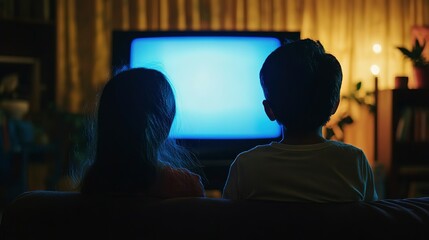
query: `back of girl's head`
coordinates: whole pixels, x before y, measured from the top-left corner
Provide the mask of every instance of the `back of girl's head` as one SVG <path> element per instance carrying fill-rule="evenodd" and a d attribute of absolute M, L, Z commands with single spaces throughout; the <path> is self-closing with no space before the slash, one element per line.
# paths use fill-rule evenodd
<path fill-rule="evenodd" d="M 131 192 L 148 188 L 155 181 L 158 165 L 158 158 L 159 150 L 167 139 L 175 114 L 175 100 L 173 91 L 166 77 L 160 71 L 144 68 L 133 68 L 123 70 L 110 79 L 104 87 L 98 103 L 98 108 L 96 124 L 96 137 L 95 158 L 83 182 L 82 191 L 90 192 L 95 191 Z"/>
<path fill-rule="evenodd" d="M 103 152 L 110 149 L 104 147 L 123 147 L 129 150 L 134 149 L 138 150 L 145 149 L 158 148 L 167 137 L 175 115 L 175 101 L 172 89 L 166 77 L 160 72 L 156 70 L 144 68 L 135 68 L 122 71 L 113 77 L 105 86 L 99 101 L 97 120 L 98 130 L 97 128 L 99 147 L 103 147 Z M 152 144 L 154 147 L 140 146 L 141 143 Z"/>
<path fill-rule="evenodd" d="M 283 125 L 288 129 L 301 131 L 314 130 L 321 126 L 325 125 L 330 118 L 332 111 L 339 100 L 342 80 L 342 72 L 340 64 L 333 55 L 326 53 L 322 45 L 318 42 L 309 39 L 305 39 L 288 43 L 276 49 L 268 56 L 263 65 L 260 72 L 260 79 L 265 97 L 273 111 L 277 121 Z"/>

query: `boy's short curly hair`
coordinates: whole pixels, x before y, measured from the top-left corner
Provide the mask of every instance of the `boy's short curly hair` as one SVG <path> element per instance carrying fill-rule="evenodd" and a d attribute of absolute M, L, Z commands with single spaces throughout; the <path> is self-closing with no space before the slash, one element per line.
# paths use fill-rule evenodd
<path fill-rule="evenodd" d="M 272 52 L 265 61 L 260 71 L 260 81 L 266 98 L 278 122 L 288 129 L 302 131 L 313 130 L 325 125 L 329 121 L 332 111 L 339 100 L 342 81 L 342 71 L 340 63 L 333 55 L 326 53 L 320 42 L 309 39 L 302 39 L 283 45 Z"/>

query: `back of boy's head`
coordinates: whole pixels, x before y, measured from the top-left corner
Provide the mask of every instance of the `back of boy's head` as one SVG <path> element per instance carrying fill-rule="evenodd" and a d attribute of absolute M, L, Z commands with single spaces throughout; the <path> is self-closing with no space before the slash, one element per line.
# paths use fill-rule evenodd
<path fill-rule="evenodd" d="M 260 79 L 266 100 L 271 108 L 275 117 L 278 122 L 288 129 L 298 131 L 305 131 L 314 130 L 326 124 L 335 109 L 336 105 L 339 101 L 342 78 L 342 70 L 339 62 L 333 55 L 326 53 L 322 45 L 318 42 L 308 39 L 304 39 L 288 43 L 274 50 L 266 59 L 260 71 Z"/>

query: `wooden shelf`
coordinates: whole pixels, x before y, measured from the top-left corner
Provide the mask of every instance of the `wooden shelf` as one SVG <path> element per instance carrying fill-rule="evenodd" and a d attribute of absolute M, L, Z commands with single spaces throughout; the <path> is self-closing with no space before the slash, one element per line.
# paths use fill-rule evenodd
<path fill-rule="evenodd" d="M 414 180 L 423 181 L 429 179 L 429 89 L 402 89 L 400 90 L 379 90 L 377 111 L 378 117 L 377 123 L 378 127 L 377 131 L 378 135 L 377 146 L 377 161 L 382 164 L 386 173 L 386 198 L 398 198 L 409 197 L 409 186 Z"/>

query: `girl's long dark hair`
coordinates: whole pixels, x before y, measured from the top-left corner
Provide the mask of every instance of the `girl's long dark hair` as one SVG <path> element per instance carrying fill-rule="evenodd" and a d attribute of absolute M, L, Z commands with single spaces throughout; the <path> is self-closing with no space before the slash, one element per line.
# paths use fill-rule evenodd
<path fill-rule="evenodd" d="M 92 131 L 95 133 L 92 138 L 94 143 L 93 154 L 89 154 L 88 169 L 84 167 L 82 172 L 83 178 L 80 184 L 81 192 L 86 193 L 144 193 L 153 185 L 157 178 L 158 171 L 164 164 L 176 168 L 184 167 L 198 169 L 195 159 L 185 149 L 177 145 L 174 139 L 169 139 L 168 135 L 176 113 L 176 107 L 173 89 L 164 74 L 154 69 L 142 68 L 133 68 L 131 69 L 123 69 L 107 82 L 98 101 L 96 121 L 94 122 Z"/>

